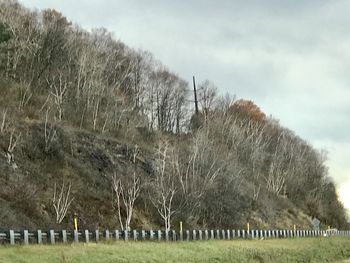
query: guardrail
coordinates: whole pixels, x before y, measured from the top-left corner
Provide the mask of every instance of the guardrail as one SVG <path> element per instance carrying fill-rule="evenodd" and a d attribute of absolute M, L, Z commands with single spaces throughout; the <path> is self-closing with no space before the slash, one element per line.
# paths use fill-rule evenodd
<path fill-rule="evenodd" d="M 181 232 L 173 230 L 169 231 L 155 230 L 137 230 L 125 231 L 117 230 L 111 231 L 107 230 L 103 231 L 96 230 L 92 231 L 87 230 L 81 231 L 71 231 L 63 230 L 57 231 L 53 230 L 45 231 L 40 230 L 32 231 L 25 230 L 21 231 L 9 230 L 10 231 L 0 232 L 0 243 L 13 245 L 18 244 L 45 244 L 68 243 L 77 243 L 82 242 L 87 243 L 113 240 L 134 241 L 186 241 L 219 240 L 250 239 L 265 239 L 288 238 L 317 237 L 340 236 L 350 236 L 350 231 L 342 231 L 334 230 L 330 231 L 324 230 L 242 230 L 187 230 Z"/>

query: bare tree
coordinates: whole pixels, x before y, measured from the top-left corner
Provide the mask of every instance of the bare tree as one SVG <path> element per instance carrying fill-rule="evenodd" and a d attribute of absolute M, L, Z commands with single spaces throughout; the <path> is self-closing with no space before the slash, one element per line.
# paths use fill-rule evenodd
<path fill-rule="evenodd" d="M 51 89 L 50 93 L 53 98 L 57 111 L 57 117 L 59 121 L 61 121 L 63 117 L 63 109 L 64 109 L 63 105 L 65 97 L 67 90 L 67 84 L 65 80 L 63 78 L 63 74 L 61 71 L 56 78 L 56 76 L 52 77 L 52 80 L 47 79 L 47 82 Z"/>
<path fill-rule="evenodd" d="M 186 160 L 180 161 L 177 159 L 174 166 L 175 166 L 181 187 L 182 193 L 184 196 L 187 207 L 193 214 L 199 208 L 202 198 L 207 190 L 214 184 L 216 179 L 223 167 L 220 159 L 221 157 L 220 148 L 213 144 L 211 141 L 207 130 L 202 128 L 194 135 L 190 150 Z"/>
<path fill-rule="evenodd" d="M 129 229 L 134 209 L 135 202 L 139 196 L 141 187 L 141 183 L 140 176 L 137 176 L 137 170 L 136 163 L 137 157 L 140 153 L 140 148 L 136 145 L 131 149 L 130 159 L 134 165 L 132 175 L 131 177 L 130 174 L 125 174 L 121 176 L 114 175 L 112 179 L 112 187 L 114 191 L 115 195 L 115 200 L 114 200 L 116 207 L 118 219 L 122 230 L 126 229 L 127 230 Z M 122 213 L 123 209 L 125 213 L 124 217 Z"/>
<path fill-rule="evenodd" d="M 253 200 L 256 201 L 259 199 L 260 192 L 261 188 L 261 184 L 260 183 L 258 187 L 257 188 L 254 184 L 253 189 Z"/>
<path fill-rule="evenodd" d="M 198 93 L 198 99 L 200 103 L 202 110 L 203 113 L 206 119 L 213 106 L 214 106 L 217 94 L 217 87 L 213 83 L 208 80 L 203 81 L 199 86 Z"/>
<path fill-rule="evenodd" d="M 113 189 L 115 194 L 115 200 L 118 218 L 120 225 L 122 230 L 129 230 L 132 217 L 134 209 L 134 205 L 139 195 L 140 191 L 141 184 L 140 177 L 134 172 L 132 176 L 124 176 L 118 178 L 116 174 L 114 176 L 112 182 Z M 122 209 L 125 210 L 125 216 L 122 215 Z"/>
<path fill-rule="evenodd" d="M 50 111 L 49 107 L 46 112 L 45 119 L 44 133 L 45 145 L 45 152 L 48 153 L 51 148 L 52 144 L 57 138 L 57 132 L 54 124 L 50 124 L 48 119 L 49 117 L 49 109 Z"/>
<path fill-rule="evenodd" d="M 6 131 L 8 127 L 6 126 L 8 126 L 7 123 L 7 109 L 3 110 L 1 123 L 0 126 L 0 133 L 2 134 L 6 132 L 4 131 Z"/>
<path fill-rule="evenodd" d="M 37 42 L 39 36 L 38 31 L 37 12 L 29 12 L 15 1 L 2 1 L 0 4 L 0 21 L 6 24 L 11 35 L 9 42 L 8 40 L 9 47 L 6 51 L 6 58 L 4 55 L 5 62 L 1 65 L 5 65 L 5 75 L 8 79 L 10 77 L 22 81 L 28 81 L 30 84 L 30 79 L 29 75 L 32 73 L 33 59 L 34 55 L 38 48 Z"/>
<path fill-rule="evenodd" d="M 147 98 L 145 102 L 146 105 L 144 109 L 145 115 L 149 118 L 150 128 L 157 128 L 160 130 L 172 132 L 180 132 L 186 116 L 185 111 L 187 103 L 186 98 L 188 83 L 182 80 L 176 75 L 171 73 L 163 67 L 161 67 L 150 74 L 147 89 L 145 93 Z"/>
<path fill-rule="evenodd" d="M 272 154 L 268 172 L 265 178 L 266 182 L 267 189 L 278 195 L 280 194 L 283 189 L 288 178 L 293 175 L 295 167 L 293 164 L 294 159 L 294 155 L 297 154 L 294 149 L 295 145 L 291 140 L 289 135 L 282 132 L 278 138 L 276 147 L 274 153 Z"/>
<path fill-rule="evenodd" d="M 60 224 L 63 220 L 65 217 L 70 206 L 74 199 L 74 197 L 70 197 L 71 193 L 71 183 L 68 184 L 68 188 L 64 182 L 58 191 L 57 186 L 55 182 L 54 187 L 54 191 L 52 200 L 52 204 L 54 208 L 56 215 L 56 223 Z"/>
<path fill-rule="evenodd" d="M 9 142 L 6 153 L 6 157 L 7 157 L 8 164 L 12 165 L 13 168 L 17 168 L 17 166 L 15 162 L 14 154 L 14 150 L 16 147 L 21 137 L 21 133 L 17 133 L 16 135 L 16 130 L 14 129 L 13 128 L 10 134 L 10 137 Z"/>
<path fill-rule="evenodd" d="M 138 156 L 141 152 L 141 151 L 138 145 L 136 145 L 132 148 L 130 158 L 133 164 L 134 164 L 135 166 L 136 162 Z"/>
<path fill-rule="evenodd" d="M 26 105 L 27 105 L 31 98 L 33 94 L 31 90 L 31 88 L 29 84 L 22 84 L 19 89 L 20 93 L 20 98 L 18 108 L 21 112 L 23 110 Z"/>
<path fill-rule="evenodd" d="M 152 203 L 157 210 L 164 222 L 164 226 L 166 231 L 170 231 L 172 217 L 179 207 L 175 207 L 173 202 L 176 194 L 179 190 L 179 185 L 178 178 L 172 164 L 172 160 L 174 157 L 174 149 L 170 147 L 169 142 L 165 141 L 159 143 L 158 148 L 156 153 L 155 166 L 155 173 L 154 178 L 151 183 L 153 190 L 150 194 L 150 199 Z"/>

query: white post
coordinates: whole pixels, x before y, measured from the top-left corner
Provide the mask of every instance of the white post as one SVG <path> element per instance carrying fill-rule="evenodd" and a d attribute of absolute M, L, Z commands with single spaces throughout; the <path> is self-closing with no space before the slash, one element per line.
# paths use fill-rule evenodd
<path fill-rule="evenodd" d="M 95 241 L 98 242 L 99 242 L 99 230 L 95 230 Z"/>
<path fill-rule="evenodd" d="M 162 233 L 161 230 L 158 230 L 158 241 L 161 241 L 162 237 Z"/>
<path fill-rule="evenodd" d="M 89 243 L 89 230 L 85 230 L 85 242 L 88 243 Z"/>
<path fill-rule="evenodd" d="M 210 239 L 213 240 L 214 238 L 214 230 L 210 230 Z"/>
<path fill-rule="evenodd" d="M 29 244 L 29 235 L 28 230 L 24 230 L 23 234 L 24 236 L 24 244 L 27 245 Z"/>
<path fill-rule="evenodd" d="M 124 230 L 124 240 L 127 241 L 128 241 L 128 237 L 129 239 L 128 235 L 128 233 L 129 235 L 128 230 Z"/>
<path fill-rule="evenodd" d="M 38 244 L 42 244 L 42 231 L 41 230 L 37 230 L 37 240 Z"/>
<path fill-rule="evenodd" d="M 62 241 L 63 243 L 67 243 L 67 234 L 66 230 L 62 230 L 62 234 L 61 232 L 62 236 Z"/>
<path fill-rule="evenodd" d="M 222 232 L 222 239 L 225 240 L 226 238 L 225 234 L 225 230 L 220 231 Z"/>
<path fill-rule="evenodd" d="M 55 235 L 54 230 L 50 230 L 49 232 L 50 238 L 50 242 L 51 244 L 55 244 Z"/>
<path fill-rule="evenodd" d="M 10 240 L 10 244 L 13 245 L 15 244 L 15 235 L 14 230 L 10 230 L 9 232 Z"/>
<path fill-rule="evenodd" d="M 79 241 L 78 231 L 76 230 L 74 230 L 74 242 L 78 243 Z"/>
<path fill-rule="evenodd" d="M 193 240 L 196 240 L 196 230 L 193 230 L 192 232 L 192 236 Z"/>

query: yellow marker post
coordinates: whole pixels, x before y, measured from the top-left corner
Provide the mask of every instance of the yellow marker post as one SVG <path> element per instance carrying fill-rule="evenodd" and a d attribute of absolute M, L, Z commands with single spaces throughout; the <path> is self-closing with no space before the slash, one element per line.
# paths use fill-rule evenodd
<path fill-rule="evenodd" d="M 180 222 L 180 232 L 184 231 L 183 230 L 183 225 L 181 220 Z"/>
<path fill-rule="evenodd" d="M 74 227 L 75 231 L 78 231 L 78 222 L 77 217 L 74 217 Z"/>
<path fill-rule="evenodd" d="M 296 225 L 294 223 L 294 231 L 296 231 Z"/>
<path fill-rule="evenodd" d="M 329 226 L 328 224 L 328 230 L 332 229 L 331 228 L 330 224 Z"/>
<path fill-rule="evenodd" d="M 249 233 L 250 229 L 250 225 L 248 221 L 247 226 L 247 230 Z"/>

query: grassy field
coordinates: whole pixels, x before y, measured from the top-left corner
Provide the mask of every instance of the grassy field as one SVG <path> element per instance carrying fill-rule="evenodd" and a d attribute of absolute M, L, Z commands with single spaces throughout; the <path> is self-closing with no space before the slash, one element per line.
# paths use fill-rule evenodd
<path fill-rule="evenodd" d="M 306 238 L 300 239 L 238 241 L 221 241 L 170 243 L 142 242 L 135 243 L 131 242 L 127 243 L 121 242 L 105 244 L 98 244 L 58 245 L 52 246 L 48 245 L 18 246 L 13 247 L 5 246 L 0 246 L 0 262 L 48 262 L 52 263 L 59 262 L 157 262 L 335 262 L 344 260 L 350 258 L 350 238 Z"/>

